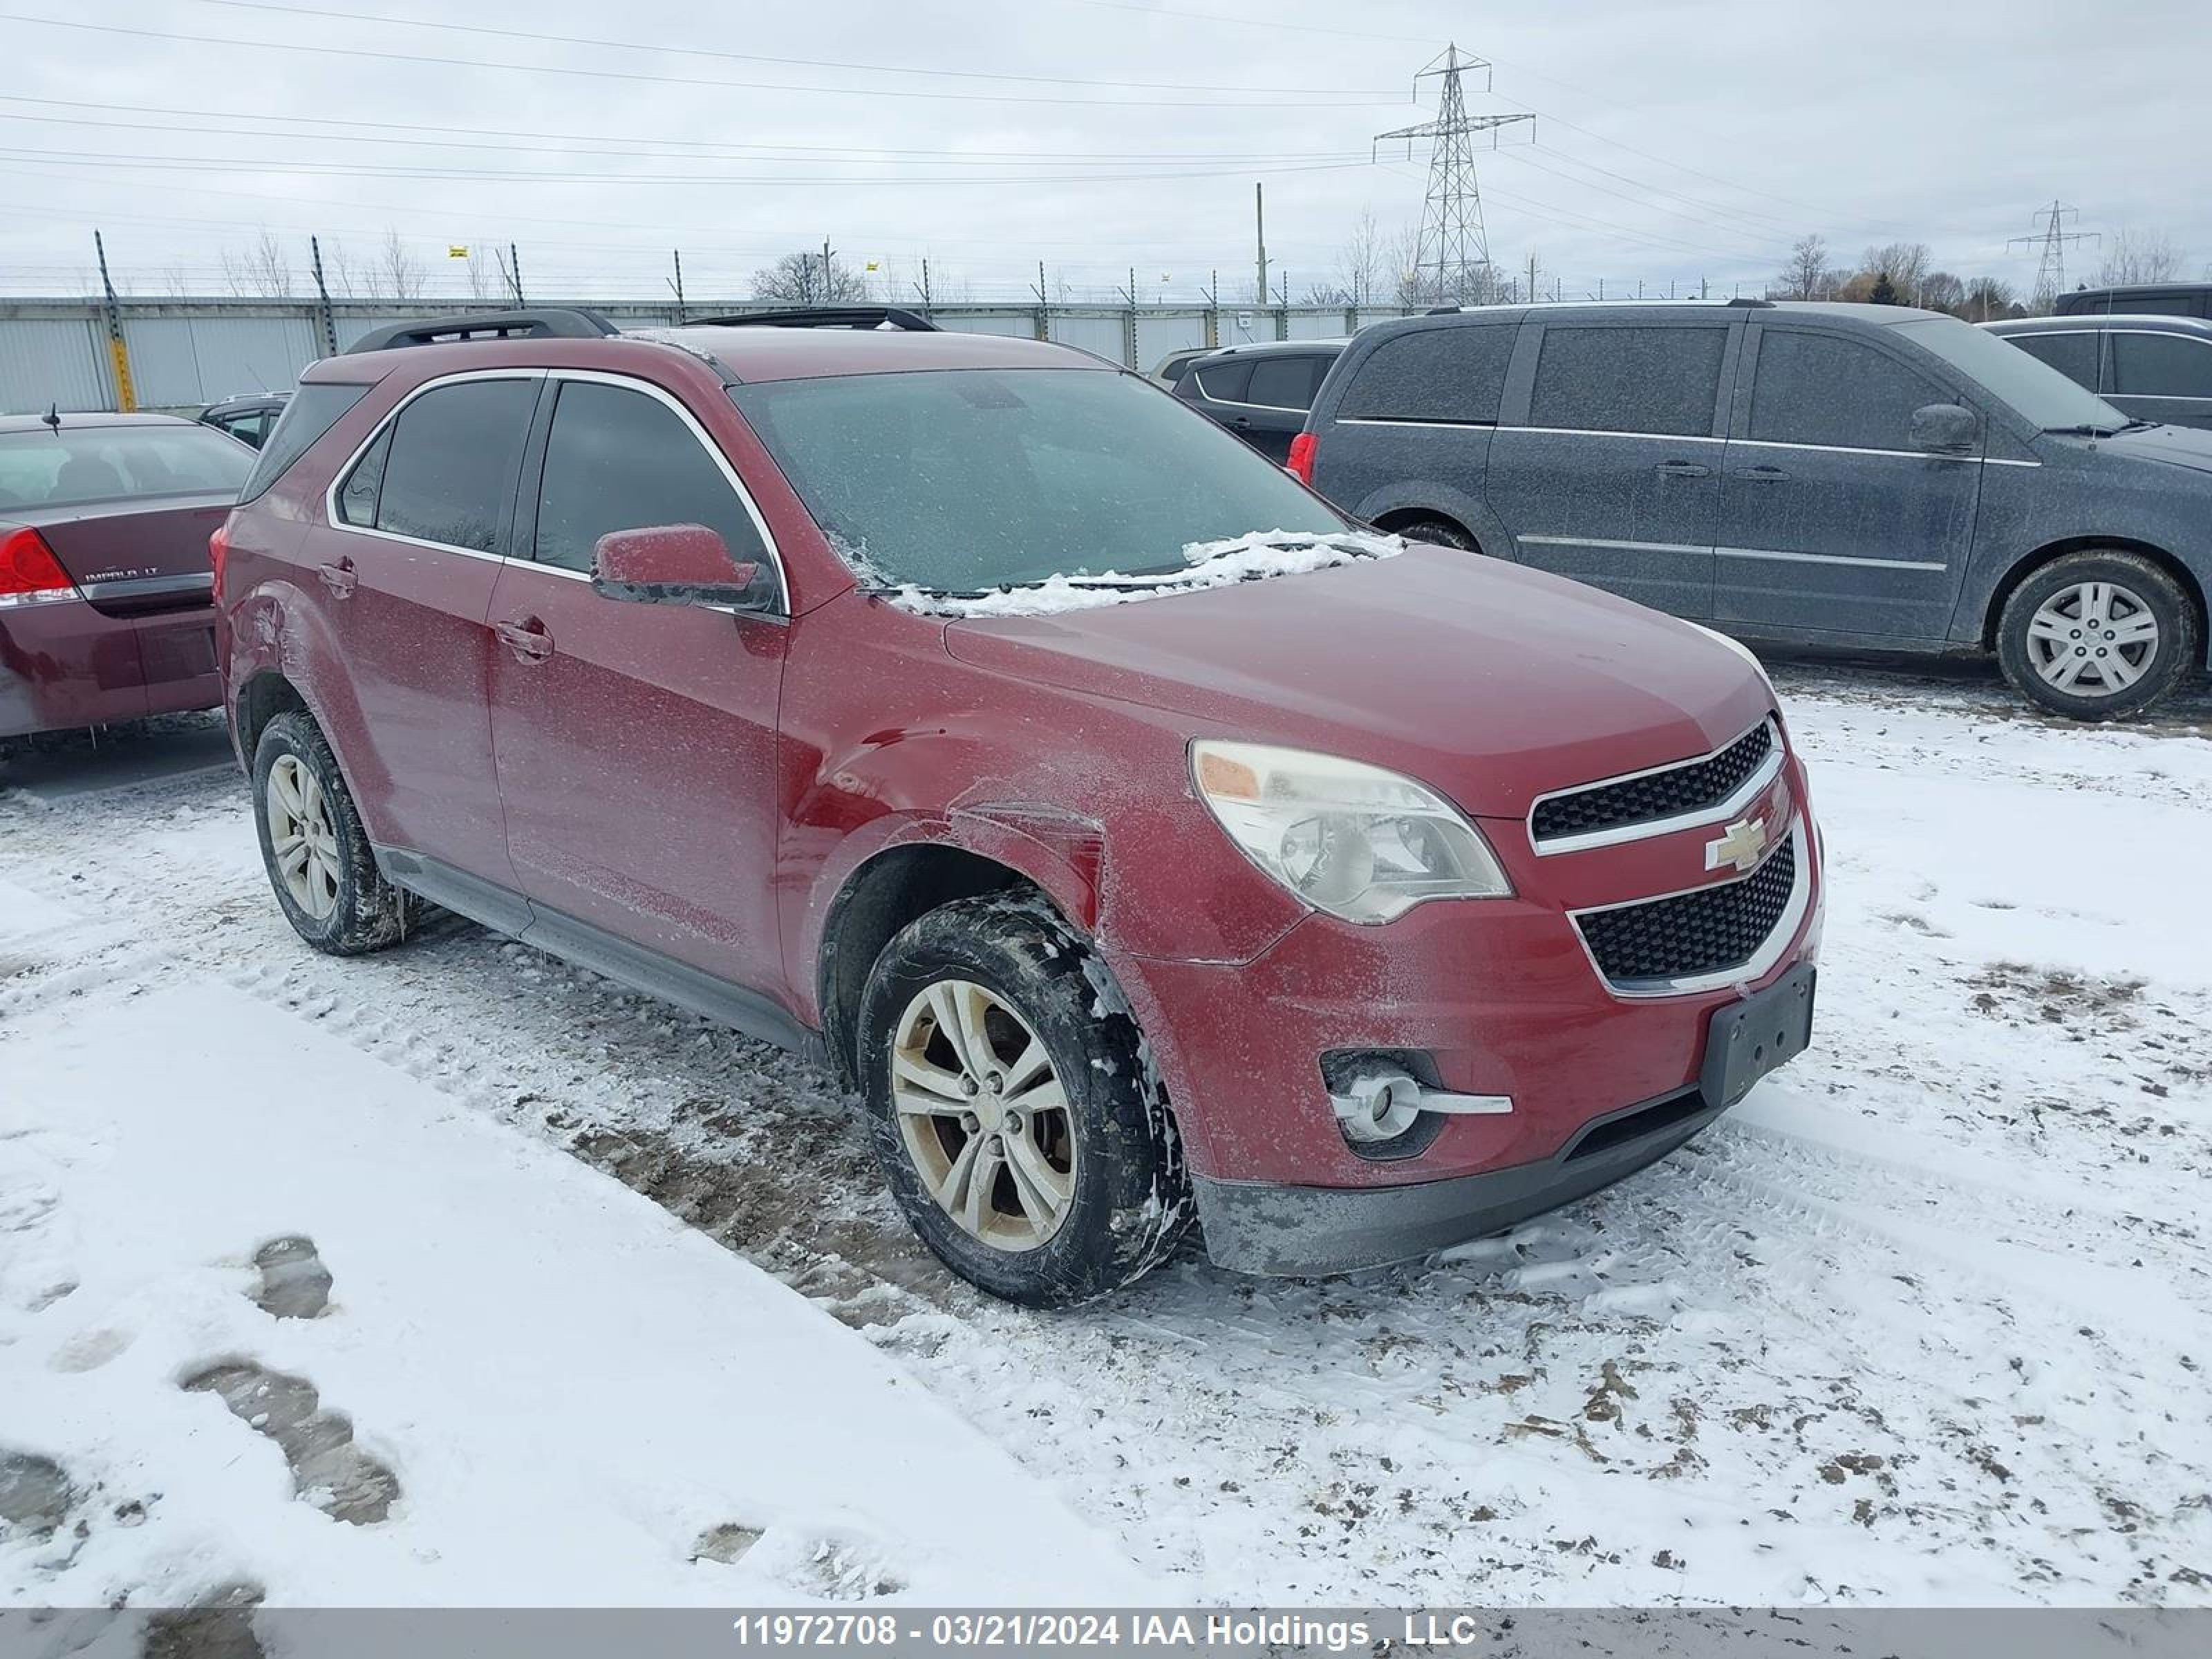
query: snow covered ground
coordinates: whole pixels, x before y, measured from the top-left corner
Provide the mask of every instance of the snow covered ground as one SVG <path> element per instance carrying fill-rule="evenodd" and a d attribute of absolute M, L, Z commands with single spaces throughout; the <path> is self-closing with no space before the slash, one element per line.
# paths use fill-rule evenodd
<path fill-rule="evenodd" d="M 0 1540 L 0 1602 L 202 1593 L 249 1578 L 279 1600 L 619 1600 L 1125 1594 L 1132 1560 L 1160 1599 L 1360 1603 L 2212 1603 L 2212 1255 L 2204 1233 L 2212 1150 L 2212 708 L 2201 699 L 2141 729 L 2075 729 L 2030 716 L 1986 677 L 1808 665 L 1777 673 L 1826 828 L 1833 881 L 1816 1047 L 1683 1152 L 1611 1192 L 1436 1262 L 1327 1282 L 1244 1281 L 1188 1255 L 1116 1302 L 1069 1316 L 1010 1310 L 952 1284 L 909 1239 L 825 1079 L 750 1042 L 451 921 L 379 957 L 333 963 L 296 945 L 267 896 L 238 779 L 222 769 L 158 776 L 161 738 L 103 757 L 96 788 L 49 756 L 0 809 L 0 1451 L 51 1455 L 93 1495 L 52 1539 Z M 225 1409 L 262 1378 L 201 1375 L 222 1361 L 310 1382 L 398 1491 L 385 1520 L 341 1520 L 297 1498 L 284 1446 Z M 937 1547 L 931 1504 L 1018 1506 L 1018 1566 Z M 334 1280 L 319 1317 L 274 1318 L 253 1296 L 316 1272 L 256 1250 L 297 1235 Z M 690 1559 L 718 1525 L 763 1534 L 734 1566 Z"/>

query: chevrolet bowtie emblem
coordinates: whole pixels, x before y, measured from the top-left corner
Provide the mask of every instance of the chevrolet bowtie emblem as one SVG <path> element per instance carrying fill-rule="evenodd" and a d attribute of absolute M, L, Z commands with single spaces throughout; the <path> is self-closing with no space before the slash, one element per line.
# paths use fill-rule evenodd
<path fill-rule="evenodd" d="M 1747 872 L 1758 863 L 1768 843 L 1768 834 L 1764 818 L 1741 820 L 1729 825 L 1723 836 L 1705 844 L 1705 868 L 1712 872 L 1730 865 L 1740 872 Z"/>

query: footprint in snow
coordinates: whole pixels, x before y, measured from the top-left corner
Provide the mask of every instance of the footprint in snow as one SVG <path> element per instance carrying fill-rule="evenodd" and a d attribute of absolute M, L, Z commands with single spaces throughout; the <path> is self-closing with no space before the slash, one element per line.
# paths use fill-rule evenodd
<path fill-rule="evenodd" d="M 252 1297 L 263 1310 L 277 1318 L 316 1318 L 327 1310 L 333 1277 L 322 1261 L 312 1239 L 301 1236 L 289 1236 L 270 1241 L 256 1252 L 253 1261 L 262 1275 L 260 1285 Z"/>
<path fill-rule="evenodd" d="M 184 1380 L 185 1391 L 215 1393 L 237 1418 L 279 1445 L 294 1474 L 296 1495 L 337 1520 L 359 1526 L 384 1522 L 401 1492 L 393 1472 L 355 1445 L 352 1420 L 343 1413 L 322 1409 L 319 1392 L 307 1379 L 269 1370 L 255 1362 L 241 1360 L 219 1364 Z"/>

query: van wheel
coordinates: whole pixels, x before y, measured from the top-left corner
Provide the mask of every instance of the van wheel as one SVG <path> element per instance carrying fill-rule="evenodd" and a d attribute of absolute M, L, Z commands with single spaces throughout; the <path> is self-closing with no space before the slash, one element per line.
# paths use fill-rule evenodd
<path fill-rule="evenodd" d="M 280 907 L 297 933 L 315 949 L 334 955 L 358 955 L 387 946 L 404 936 L 412 908 L 411 897 L 386 880 L 379 870 L 350 794 L 324 736 L 308 714 L 293 710 L 272 718 L 256 744 L 252 774 L 255 819 L 263 855 Z"/>
<path fill-rule="evenodd" d="M 1480 545 L 1468 532 L 1450 520 L 1436 517 L 1422 517 L 1400 523 L 1391 532 L 1408 541 L 1449 547 L 1472 552 L 1480 552 Z"/>
<path fill-rule="evenodd" d="M 2141 713 L 2174 690 L 2190 675 L 2198 653 L 2197 617 L 2187 597 L 2168 573 L 2142 556 L 2115 549 L 2067 554 L 2035 572 L 2012 593 L 2001 613 L 1996 640 L 1999 663 L 2009 684 L 2030 702 L 2070 718 L 2099 721 Z"/>
<path fill-rule="evenodd" d="M 876 1154 L 890 1189 L 921 1237 L 952 1271 L 994 1296 L 1028 1306 L 1064 1308 L 1109 1293 L 1141 1277 L 1172 1253 L 1193 1215 L 1187 1176 L 1172 1121 L 1122 994 L 1090 946 L 1042 901 L 1000 894 L 955 901 L 925 915 L 893 939 L 872 969 L 862 1000 L 857 1041 L 860 1073 Z"/>

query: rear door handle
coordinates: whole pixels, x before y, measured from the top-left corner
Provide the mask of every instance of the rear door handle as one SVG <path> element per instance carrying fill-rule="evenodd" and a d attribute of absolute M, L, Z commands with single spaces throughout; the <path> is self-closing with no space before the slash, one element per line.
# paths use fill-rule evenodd
<path fill-rule="evenodd" d="M 520 660 L 526 664 L 542 663 L 554 653 L 554 640 L 542 622 L 534 617 L 515 621 L 501 621 L 494 624 L 495 635 Z"/>
<path fill-rule="evenodd" d="M 317 573 L 323 584 L 334 598 L 343 599 L 350 597 L 357 586 L 358 580 L 353 562 L 349 557 L 341 557 L 337 562 L 321 564 Z"/>
<path fill-rule="evenodd" d="M 1767 465 L 1757 465 L 1745 469 L 1736 476 L 1745 482 L 1765 483 L 1786 479 L 1790 475 L 1782 468 Z"/>
<path fill-rule="evenodd" d="M 1662 476 L 1686 478 L 1704 478 L 1711 476 L 1711 469 L 1706 465 L 1693 462 L 1680 460 L 1668 460 L 1658 464 L 1656 470 Z"/>

